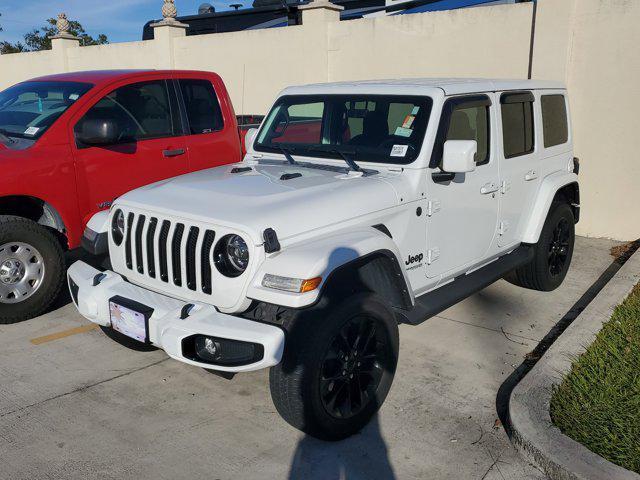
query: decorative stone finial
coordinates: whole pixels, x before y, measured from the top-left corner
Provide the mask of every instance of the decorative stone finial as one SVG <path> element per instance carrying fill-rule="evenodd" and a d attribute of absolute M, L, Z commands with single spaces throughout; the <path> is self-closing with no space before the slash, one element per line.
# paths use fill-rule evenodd
<path fill-rule="evenodd" d="M 60 13 L 57 18 L 56 25 L 57 30 L 59 35 L 63 35 L 68 34 L 70 27 L 70 23 L 65 13 Z"/>
<path fill-rule="evenodd" d="M 177 9 L 175 5 L 175 0 L 165 0 L 162 9 L 162 14 L 165 21 L 175 21 L 177 14 Z"/>
<path fill-rule="evenodd" d="M 185 35 L 185 32 L 189 25 L 178 22 L 176 19 L 178 13 L 175 4 L 175 0 L 164 0 L 164 3 L 162 7 L 162 11 L 163 19 L 156 23 L 152 23 L 150 26 L 154 28 L 159 27 L 172 27 L 168 30 L 175 32 L 171 34 L 176 36 L 176 32 L 182 30 L 182 33 L 177 35 Z"/>
<path fill-rule="evenodd" d="M 65 13 L 60 13 L 57 17 L 56 24 L 57 34 L 49 38 L 52 40 L 52 47 L 54 50 L 63 45 L 69 46 L 69 42 L 66 41 L 72 40 L 76 42 L 75 46 L 79 45 L 80 40 L 69 32 L 71 26 L 69 21 Z"/>

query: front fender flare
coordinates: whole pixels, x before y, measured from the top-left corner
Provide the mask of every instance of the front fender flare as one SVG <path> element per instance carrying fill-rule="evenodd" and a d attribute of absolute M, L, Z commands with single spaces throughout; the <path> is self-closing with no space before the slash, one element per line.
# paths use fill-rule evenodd
<path fill-rule="evenodd" d="M 282 251 L 267 257 L 254 276 L 247 292 L 247 296 L 254 300 L 292 308 L 303 308 L 314 304 L 319 298 L 323 288 L 333 272 L 350 263 L 376 252 L 385 252 L 386 256 L 394 258 L 396 263 L 401 256 L 397 246 L 391 238 L 373 227 L 364 227 L 337 232 L 308 242 L 302 242 L 286 247 Z M 322 281 L 319 287 L 313 291 L 301 294 L 287 292 L 263 287 L 262 280 L 266 273 L 288 277 L 306 279 L 322 277 Z M 398 265 L 398 269 L 402 274 L 412 304 L 414 299 L 409 280 L 404 269 Z"/>
<path fill-rule="evenodd" d="M 558 191 L 563 187 L 570 184 L 578 182 L 578 177 L 575 173 L 565 172 L 557 172 L 544 178 L 538 191 L 537 199 L 530 213 L 523 235 L 522 243 L 533 244 L 537 243 L 552 203 Z"/>

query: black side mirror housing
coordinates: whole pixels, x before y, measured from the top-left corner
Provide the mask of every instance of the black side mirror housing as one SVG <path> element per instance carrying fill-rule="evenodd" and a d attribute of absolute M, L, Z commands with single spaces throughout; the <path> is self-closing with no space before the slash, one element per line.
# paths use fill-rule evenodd
<path fill-rule="evenodd" d="M 103 146 L 117 144 L 121 139 L 121 131 L 120 127 L 116 121 L 109 119 L 84 119 L 78 126 L 75 133 L 76 139 L 80 144 L 88 146 Z"/>

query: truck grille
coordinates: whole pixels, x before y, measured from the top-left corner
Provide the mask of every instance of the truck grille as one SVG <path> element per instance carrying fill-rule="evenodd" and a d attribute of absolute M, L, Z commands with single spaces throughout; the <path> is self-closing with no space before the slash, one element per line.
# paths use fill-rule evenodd
<path fill-rule="evenodd" d="M 154 279 L 159 275 L 160 281 L 179 287 L 185 287 L 194 292 L 200 292 L 210 295 L 212 291 L 212 260 L 211 253 L 216 235 L 214 231 L 150 216 L 129 212 L 127 218 L 127 230 L 124 245 L 125 266 L 130 270 Z"/>

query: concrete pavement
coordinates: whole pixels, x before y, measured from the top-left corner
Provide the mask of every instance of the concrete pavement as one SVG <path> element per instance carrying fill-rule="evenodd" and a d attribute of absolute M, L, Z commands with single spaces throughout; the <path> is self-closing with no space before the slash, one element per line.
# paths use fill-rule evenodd
<path fill-rule="evenodd" d="M 611 262 L 610 241 L 578 238 L 572 269 L 562 287 L 551 294 L 523 290 L 501 281 L 417 327 L 402 326 L 400 359 L 394 384 L 378 418 L 359 435 L 339 443 L 327 443 L 303 436 L 279 418 L 270 400 L 267 371 L 239 375 L 229 380 L 167 358 L 163 352 L 134 352 L 117 345 L 96 329 L 33 345 L 31 340 L 88 324 L 70 305 L 28 322 L 0 327 L 0 479 L 126 479 L 130 478 L 291 479 L 543 479 L 543 475 L 517 455 L 502 427 L 496 424 L 496 395 L 502 383 Z"/>

